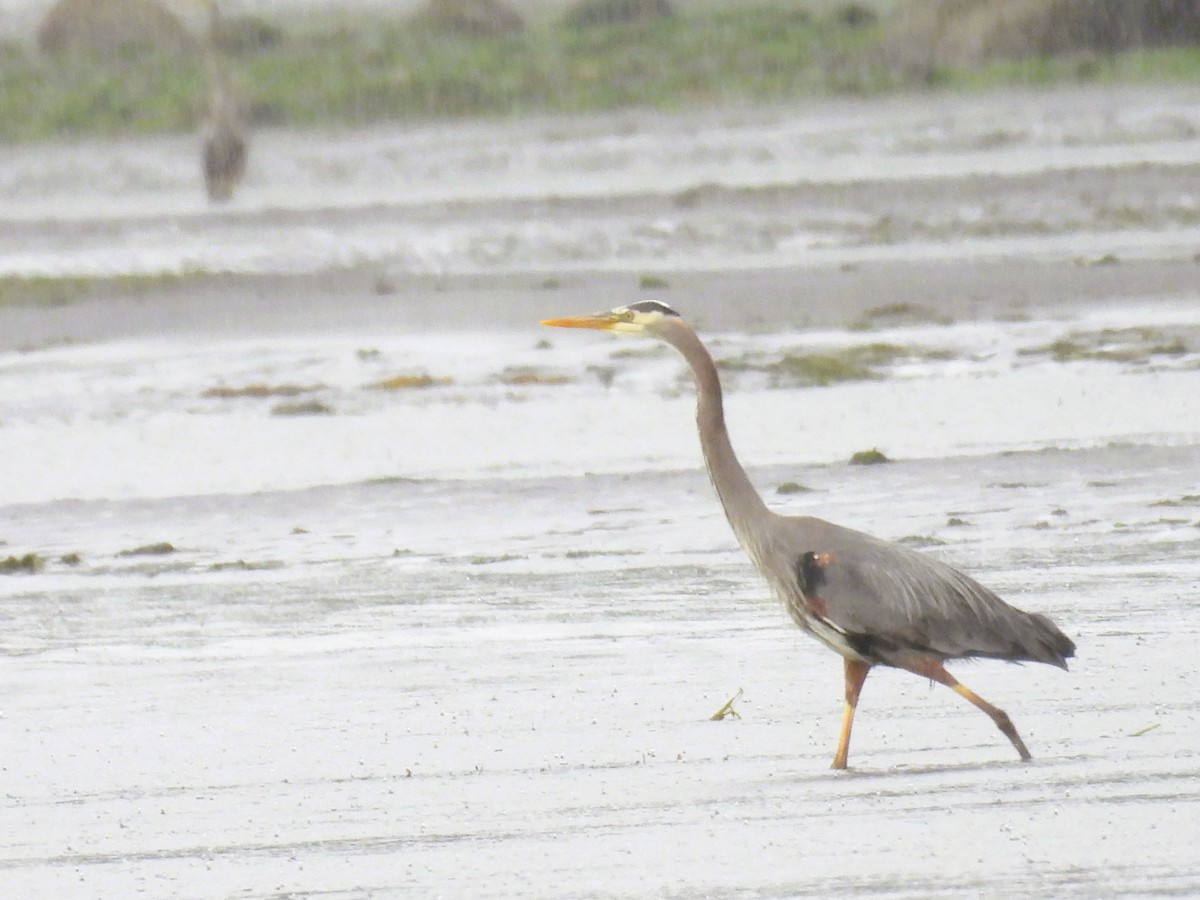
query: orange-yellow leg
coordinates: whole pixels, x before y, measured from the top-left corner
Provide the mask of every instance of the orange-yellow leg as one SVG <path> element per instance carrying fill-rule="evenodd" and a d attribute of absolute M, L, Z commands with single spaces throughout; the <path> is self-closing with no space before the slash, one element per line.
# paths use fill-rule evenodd
<path fill-rule="evenodd" d="M 1031 756 L 1008 715 L 1002 710 L 989 703 L 960 682 L 945 670 L 941 662 L 936 660 L 924 660 L 921 665 L 913 667 L 911 670 L 949 687 L 966 699 L 989 716 L 999 729 L 1010 741 L 1018 753 L 1022 761 L 1029 761 Z"/>
<path fill-rule="evenodd" d="M 870 663 L 844 658 L 845 698 L 844 710 L 838 745 L 832 765 L 832 769 L 845 769 L 847 764 L 849 744 L 855 711 L 862 687 L 871 668 Z"/>

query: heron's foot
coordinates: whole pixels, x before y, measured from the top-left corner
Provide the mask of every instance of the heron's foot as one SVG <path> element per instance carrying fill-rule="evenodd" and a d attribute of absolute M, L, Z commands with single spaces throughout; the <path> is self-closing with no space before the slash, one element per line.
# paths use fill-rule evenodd
<path fill-rule="evenodd" d="M 984 709 L 991 717 L 999 729 L 1010 741 L 1019 754 L 1021 761 L 1026 762 L 1030 761 L 1032 757 L 1008 715 L 1002 710 L 992 706 L 991 709 Z"/>

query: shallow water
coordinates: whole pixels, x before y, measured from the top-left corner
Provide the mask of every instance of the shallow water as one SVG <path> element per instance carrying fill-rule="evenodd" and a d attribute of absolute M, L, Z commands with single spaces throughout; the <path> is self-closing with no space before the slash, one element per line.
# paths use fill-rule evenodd
<path fill-rule="evenodd" d="M 880 259 L 1045 258 L 1191 258 L 1200 239 L 1200 194 L 1195 189 L 1200 146 L 1200 91 L 1193 88 L 1140 88 L 983 97 L 820 103 L 766 110 L 730 109 L 668 117 L 637 113 L 583 118 L 412 125 L 326 133 L 265 132 L 254 135 L 247 179 L 230 206 L 210 209 L 201 191 L 197 142 L 187 137 L 0 148 L 0 275 L 97 275 L 196 272 L 312 272 L 334 267 L 376 265 L 389 274 L 487 273 L 842 265 Z"/>
<path fill-rule="evenodd" d="M 697 461 L 690 380 L 676 356 L 663 346 L 604 337 L 588 340 L 532 327 L 526 332 L 310 335 L 280 338 L 144 340 L 49 348 L 0 358 L 0 377 L 19 387 L 0 400 L 0 447 L 11 464 L 0 476 L 0 494 L 10 503 L 292 490 L 375 479 L 524 478 L 571 471 L 614 472 L 691 468 Z M 757 335 L 717 334 L 708 339 L 726 371 L 731 423 L 750 460 L 761 464 L 840 461 L 869 445 L 906 458 L 938 458 L 1013 450 L 1089 447 L 1116 441 L 1153 445 L 1195 442 L 1200 414 L 1200 396 L 1195 391 L 1200 345 L 1200 313 L 1190 307 L 1154 306 L 1040 321 L 899 327 L 862 333 L 835 329 Z M 870 372 L 874 377 L 817 390 L 796 386 L 777 370 L 782 361 L 881 346 L 898 357 Z M 1089 338 L 1100 340 L 1099 350 L 1129 359 L 1055 362 L 1054 343 Z M 313 415 L 289 415 L 299 403 L 317 403 Z M 405 387 L 381 387 L 397 377 Z"/>
<path fill-rule="evenodd" d="M 348 300 L 332 290 L 320 320 L 236 291 L 228 300 L 253 327 L 185 327 L 205 315 L 139 298 L 152 325 L 115 340 L 53 339 L 61 314 L 86 324 L 117 306 L 6 311 L 30 336 L 3 335 L 0 380 L 0 560 L 38 554 L 42 568 L 0 576 L 0 881 L 12 896 L 1047 896 L 1193 895 L 1200 892 L 1200 760 L 1193 646 L 1200 637 L 1200 314 L 1192 296 L 1157 296 L 1151 286 L 1088 306 L 1010 303 L 1011 317 L 784 330 L 740 296 L 706 338 L 723 367 L 733 441 L 771 506 L 820 516 L 916 547 L 962 567 L 1021 607 L 1050 614 L 1079 645 L 1070 672 L 989 662 L 954 667 L 970 687 L 1009 711 L 1036 758 L 1023 766 L 987 719 L 950 692 L 895 671 L 872 674 L 860 706 L 849 773 L 828 771 L 842 706 L 839 661 L 790 625 L 736 546 L 699 463 L 690 380 L 676 356 L 649 343 L 537 328 L 457 331 L 438 325 L 439 287 L 394 297 L 427 312 L 419 332 L 336 321 Z M 775 112 L 702 124 L 687 118 L 492 132 L 496 165 L 462 181 L 487 131 L 459 125 L 371 141 L 347 137 L 339 191 L 300 179 L 309 206 L 295 211 L 264 168 L 229 212 L 201 210 L 184 161 L 145 199 L 119 175 L 56 186 L 55 150 L 47 151 L 46 206 L 7 204 L 0 259 L 10 272 L 156 271 L 177 266 L 326 270 L 347 254 L 392 272 L 523 273 L 541 298 L 541 271 L 741 264 L 823 266 L 836 257 L 955 261 L 968 273 L 986 249 L 1026 247 L 1073 276 L 1106 251 L 1189 261 L 1190 106 L 1184 93 L 1131 104 L 1092 94 L 984 101 L 914 118 L 912 102 L 829 111 L 793 143 Z M 805 386 L 791 366 L 808 355 L 882 352 L 864 380 Z M 440 180 L 425 169 L 418 189 L 397 184 L 420 144 L 461 148 Z M 732 210 L 789 239 L 748 245 L 753 229 L 697 230 Z M 1010 235 L 991 238 L 963 223 L 1013 223 L 1034 197 L 1046 205 Z M 425 257 L 375 222 L 422 233 L 449 250 Z M 108 148 L 111 173 L 154 152 L 153 143 Z M 1123 192 L 1139 199 L 1136 229 L 1105 218 Z M 825 222 L 799 255 L 794 204 L 805 197 L 805 223 Z M 908 220 L 884 239 L 863 237 L 885 208 Z M 664 208 L 660 188 L 689 227 L 648 229 Z M 851 452 L 876 446 L 892 465 L 847 466 Z M 482 279 L 481 302 L 498 307 L 518 292 Z M 589 228 L 610 226 L 639 240 L 591 243 Z M 862 185 L 834 163 L 859 158 L 874 171 Z M 313 137 L 280 139 L 290 169 Z M 569 285 L 546 298 L 568 314 L 581 293 Z M 812 154 L 812 184 L 780 146 Z M 708 718 L 741 689 L 736 718 Z M 469 248 L 484 238 L 508 249 L 482 258 Z M 384 196 L 376 209 L 363 199 L 373 178 Z M 815 196 L 842 211 L 823 219 Z M 83 212 L 63 213 L 74 190 Z"/>

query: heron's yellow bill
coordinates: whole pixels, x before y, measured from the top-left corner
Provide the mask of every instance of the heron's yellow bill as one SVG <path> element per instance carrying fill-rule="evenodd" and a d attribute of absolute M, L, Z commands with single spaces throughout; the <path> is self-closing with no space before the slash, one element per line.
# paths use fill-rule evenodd
<path fill-rule="evenodd" d="M 607 313 L 595 315 L 573 316 L 543 320 L 541 324 L 547 326 L 577 328 L 589 328 L 601 330 L 608 330 L 613 328 L 617 320 L 612 314 Z"/>

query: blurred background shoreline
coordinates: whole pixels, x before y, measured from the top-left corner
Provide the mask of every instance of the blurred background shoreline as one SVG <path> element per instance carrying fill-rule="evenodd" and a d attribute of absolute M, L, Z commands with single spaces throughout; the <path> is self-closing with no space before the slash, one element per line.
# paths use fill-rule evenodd
<path fill-rule="evenodd" d="M 991 0 L 717 3 L 652 0 L 412 0 L 406 3 L 164 0 L 45 0 L 6 5 L 0 47 L 0 309 L 12 321 L 64 319 L 61 309 L 92 298 L 144 308 L 150 300 L 221 291 L 244 300 L 280 289 L 308 295 L 316 273 L 336 295 L 360 291 L 377 304 L 471 295 L 480 279 L 497 279 L 522 296 L 576 288 L 594 297 L 622 283 L 627 293 L 691 279 L 702 297 L 707 274 L 756 273 L 773 308 L 710 318 L 714 324 L 829 322 L 822 310 L 848 303 L 843 325 L 862 311 L 852 298 L 875 290 L 887 267 L 1038 263 L 1060 290 L 1008 292 L 1005 307 L 1037 297 L 1070 305 L 1089 265 L 1108 265 L 1110 278 L 1152 294 L 1175 294 L 1199 245 L 1200 203 L 1195 189 L 1200 143 L 1200 3 L 1172 0 L 998 3 Z M 211 148 L 215 126 L 236 155 L 204 196 L 198 136 Z M 802 271 L 824 285 L 832 269 L 843 276 L 807 304 L 789 285 Z M 25 347 L 53 337 L 13 327 L 5 343 Z M 927 287 L 950 297 L 957 291 L 939 274 Z"/>
<path fill-rule="evenodd" d="M 393 4 L 307 0 L 133 0 L 42 0 L 8 7 L 0 36 L 0 141 L 170 133 L 194 128 L 202 106 L 206 66 L 215 58 L 225 71 L 249 124 L 256 127 L 362 126 L 373 123 L 646 110 L 668 111 L 794 102 L 823 97 L 882 96 L 895 91 L 1153 83 L 1193 84 L 1200 81 L 1200 5 L 1194 0 L 957 0 L 846 2 L 830 0 L 766 0 L 733 4 L 660 0 L 410 0 Z"/>

